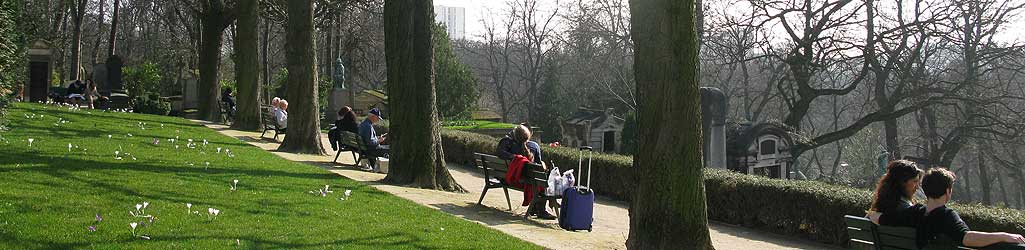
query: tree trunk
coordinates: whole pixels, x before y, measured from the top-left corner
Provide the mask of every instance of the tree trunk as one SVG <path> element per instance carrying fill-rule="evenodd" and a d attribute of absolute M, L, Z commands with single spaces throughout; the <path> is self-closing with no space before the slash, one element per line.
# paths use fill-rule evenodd
<path fill-rule="evenodd" d="M 121 0 L 115 0 L 114 2 L 112 19 L 111 26 L 110 34 L 108 42 L 108 57 L 113 56 L 116 51 L 115 47 L 116 43 L 116 37 L 120 12 L 120 4 Z"/>
<path fill-rule="evenodd" d="M 238 18 L 236 22 L 235 47 L 236 52 L 235 57 L 237 94 L 236 99 L 237 103 L 235 119 L 232 128 L 243 130 L 256 130 L 261 128 L 260 87 L 259 77 L 260 72 L 258 44 L 259 0 L 238 0 Z"/>
<path fill-rule="evenodd" d="M 684 246 L 688 249 L 713 249 L 708 230 L 704 187 L 703 182 L 700 111 L 698 43 L 694 0 L 679 1 L 667 0 L 630 0 L 633 38 L 635 45 L 635 72 L 638 105 L 638 148 L 633 167 L 638 175 L 638 180 L 630 206 L 630 231 L 627 245 L 628 249 L 677 249 Z"/>
<path fill-rule="evenodd" d="M 264 30 L 262 36 L 261 52 L 263 83 L 265 93 L 264 100 L 268 100 L 272 99 L 270 86 L 271 82 L 270 71 L 270 66 L 268 61 L 269 45 L 270 40 L 269 39 L 271 24 L 270 20 L 263 19 Z M 269 102 L 266 102 L 260 105 L 266 104 L 270 105 Z M 265 113 L 260 115 L 266 115 Z"/>
<path fill-rule="evenodd" d="M 391 143 L 391 168 L 385 180 L 386 182 L 423 188 L 451 191 L 465 191 L 452 177 L 446 167 L 441 143 L 439 122 L 436 99 L 433 65 L 432 27 L 434 20 L 432 0 L 390 0 L 385 2 L 384 16 L 386 60 L 391 117 L 389 139 Z"/>
<path fill-rule="evenodd" d="M 102 36 L 98 34 L 104 33 L 104 28 L 105 8 L 106 0 L 99 0 L 99 11 L 96 20 L 97 31 L 98 30 L 95 41 L 93 45 L 92 56 L 91 66 L 100 63 L 99 56 L 99 47 L 102 40 Z"/>
<path fill-rule="evenodd" d="M 997 169 L 994 169 L 995 173 L 996 183 L 999 190 L 1001 196 L 1002 204 L 1005 207 L 1011 207 L 1013 206 L 1008 196 L 1004 181 L 1004 177 L 999 168 L 995 168 Z"/>
<path fill-rule="evenodd" d="M 197 93 L 199 102 L 198 113 L 200 119 L 216 122 L 220 121 L 220 90 L 219 76 L 221 53 L 224 29 L 230 24 L 232 20 L 228 18 L 224 4 L 221 0 L 205 0 L 203 12 L 199 14 L 201 21 L 202 29 L 199 62 L 200 79 Z"/>
<path fill-rule="evenodd" d="M 992 201 L 991 190 L 992 184 L 989 175 L 989 171 L 990 171 L 987 159 L 983 153 L 988 150 L 984 145 L 984 143 L 981 138 L 975 142 L 977 143 L 976 147 L 978 151 L 977 160 L 979 172 L 979 183 L 981 188 L 982 194 L 982 203 L 986 205 L 993 205 Z"/>
<path fill-rule="evenodd" d="M 87 0 L 78 0 L 76 7 L 76 12 L 73 19 L 74 23 L 74 36 L 72 40 L 72 44 L 71 61 L 70 66 L 72 67 L 70 71 L 69 78 L 71 80 L 75 80 L 80 79 L 81 67 L 82 32 L 82 24 L 85 12 L 86 6 L 88 2 Z"/>
<path fill-rule="evenodd" d="M 318 80 L 317 67 L 316 43 L 313 18 L 314 14 L 313 1 L 288 1 L 287 8 L 286 51 L 286 66 L 288 70 L 287 80 L 289 84 L 287 90 L 287 96 L 296 97 L 289 102 L 287 126 L 287 135 L 278 149 L 282 151 L 315 154 L 322 154 L 326 153 L 321 141 L 317 84 Z"/>

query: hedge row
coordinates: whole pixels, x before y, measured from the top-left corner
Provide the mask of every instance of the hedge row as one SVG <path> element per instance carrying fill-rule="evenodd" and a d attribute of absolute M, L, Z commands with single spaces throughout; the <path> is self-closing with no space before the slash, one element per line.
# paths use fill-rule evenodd
<path fill-rule="evenodd" d="M 846 226 L 842 218 L 846 215 L 861 215 L 870 206 L 871 195 L 870 191 L 812 181 L 780 180 L 742 174 L 724 170 L 705 169 L 705 184 L 709 219 L 734 224 L 786 234 L 842 246 L 847 244 Z M 632 157 L 615 155 L 595 154 L 592 163 L 592 187 L 598 194 L 618 200 L 628 201 L 631 197 L 632 184 L 636 182 L 632 166 Z M 1025 213 L 1019 210 L 956 204 L 953 207 L 973 230 L 1025 233 Z M 473 152 L 493 153 L 498 141 L 492 137 L 473 133 L 446 129 L 441 133 L 447 161 L 471 165 Z M 571 148 L 553 148 L 544 146 L 543 153 L 544 161 L 554 161 L 562 171 L 577 167 L 578 151 Z"/>

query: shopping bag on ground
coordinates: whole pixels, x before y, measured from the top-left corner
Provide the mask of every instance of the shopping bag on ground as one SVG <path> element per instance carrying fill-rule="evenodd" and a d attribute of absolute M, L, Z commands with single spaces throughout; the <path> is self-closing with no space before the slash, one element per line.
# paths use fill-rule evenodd
<path fill-rule="evenodd" d="M 562 177 L 558 168 L 554 166 L 550 173 L 548 179 L 548 186 L 545 191 L 545 194 L 550 196 L 557 195 L 561 195 L 561 189 L 558 189 L 560 183 L 562 183 Z"/>

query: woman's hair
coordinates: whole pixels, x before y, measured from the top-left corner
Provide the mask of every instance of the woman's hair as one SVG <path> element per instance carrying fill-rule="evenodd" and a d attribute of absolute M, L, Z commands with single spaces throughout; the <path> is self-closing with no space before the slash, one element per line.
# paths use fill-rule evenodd
<path fill-rule="evenodd" d="M 338 116 L 340 117 L 344 117 L 346 116 L 349 111 L 350 113 L 352 109 L 351 108 L 347 106 L 343 106 L 337 113 Z"/>
<path fill-rule="evenodd" d="M 347 122 L 356 123 L 356 116 L 354 112 L 352 111 L 351 107 L 345 106 L 339 110 L 338 113 L 339 119 L 345 121 L 343 122 Z"/>
<path fill-rule="evenodd" d="M 905 183 L 910 180 L 921 177 L 922 172 L 913 161 L 902 160 L 890 161 L 887 167 L 887 173 L 881 177 L 877 185 L 872 204 L 869 210 L 883 213 L 890 212 L 897 207 L 902 198 L 908 199 L 906 200 L 913 202 L 913 195 L 906 193 Z"/>
<path fill-rule="evenodd" d="M 528 150 L 527 143 L 531 137 L 531 133 L 528 127 L 523 125 L 517 125 L 514 129 L 512 133 L 512 138 L 517 142 L 521 144 L 524 154 L 529 160 L 533 161 L 533 154 Z"/>

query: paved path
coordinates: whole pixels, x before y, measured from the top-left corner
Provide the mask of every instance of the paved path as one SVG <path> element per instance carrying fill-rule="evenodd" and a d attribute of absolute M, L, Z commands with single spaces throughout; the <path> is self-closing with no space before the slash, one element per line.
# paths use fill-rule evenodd
<path fill-rule="evenodd" d="M 521 217 L 526 208 L 518 206 L 522 201 L 522 193 L 511 190 L 510 195 L 514 207 L 510 212 L 502 190 L 492 189 L 485 198 L 482 206 L 476 204 L 483 186 L 482 176 L 479 172 L 467 167 L 450 164 L 449 170 L 458 183 L 468 191 L 467 193 L 454 193 L 389 185 L 379 182 L 386 175 L 371 173 L 332 163 L 334 155 L 327 156 L 286 153 L 276 151 L 278 144 L 271 139 L 260 139 L 260 133 L 231 130 L 222 125 L 196 121 L 229 136 L 235 137 L 271 152 L 283 158 L 318 166 L 345 177 L 359 181 L 395 195 L 501 231 L 511 235 L 551 249 L 624 249 L 629 230 L 628 204 L 598 197 L 595 206 L 595 219 L 592 232 L 571 232 L 560 229 L 555 221 L 525 220 Z M 714 222 L 709 225 L 714 246 L 718 249 L 736 250 L 801 249 L 836 249 L 835 247 L 801 240 L 790 237 Z M 350 164 L 355 161 L 349 154 L 343 153 L 338 160 L 343 163 Z M 326 135 L 321 135 L 325 148 L 330 149 Z"/>

